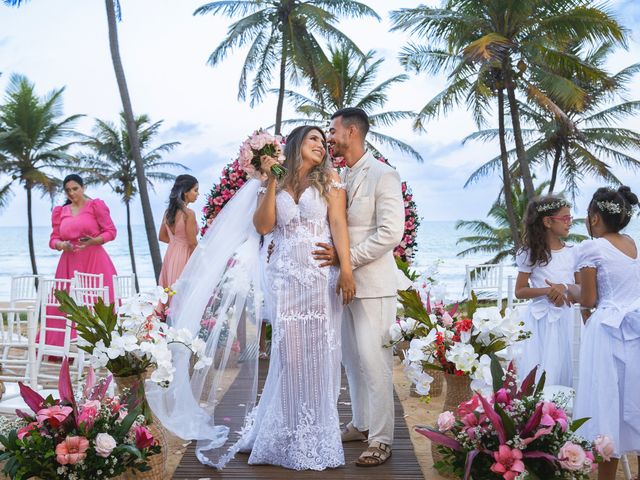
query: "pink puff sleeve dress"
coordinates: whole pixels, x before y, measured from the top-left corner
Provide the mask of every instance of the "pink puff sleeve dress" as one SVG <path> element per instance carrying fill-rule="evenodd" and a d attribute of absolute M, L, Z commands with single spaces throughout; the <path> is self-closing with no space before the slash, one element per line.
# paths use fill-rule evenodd
<path fill-rule="evenodd" d="M 77 213 L 73 216 L 70 205 L 54 207 L 52 214 L 52 229 L 49 245 L 54 250 L 58 241 L 68 241 L 75 246 L 80 246 L 80 237 L 101 237 L 105 243 L 115 239 L 117 231 L 110 216 L 109 209 L 101 199 L 89 199 Z M 75 271 L 94 274 L 103 274 L 105 287 L 109 287 L 109 302 L 113 302 L 113 281 L 112 277 L 116 274 L 116 270 L 108 254 L 102 245 L 92 245 L 81 250 L 67 251 L 62 252 L 56 271 L 55 278 L 68 279 L 73 277 Z M 52 345 L 63 345 L 64 339 L 63 333 L 53 332 L 47 332 L 45 343 Z M 56 321 L 62 325 L 62 320 L 48 319 L 55 325 Z M 75 328 L 72 332 L 72 338 L 76 337 Z M 58 312 L 50 312 L 55 315 L 61 314 Z"/>

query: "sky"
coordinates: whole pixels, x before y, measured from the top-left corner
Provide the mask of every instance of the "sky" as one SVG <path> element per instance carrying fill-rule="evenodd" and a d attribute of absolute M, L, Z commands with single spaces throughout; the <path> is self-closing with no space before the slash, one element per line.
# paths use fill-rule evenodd
<path fill-rule="evenodd" d="M 273 125 L 275 117 L 276 95 L 269 95 L 255 108 L 237 99 L 237 85 L 246 49 L 237 50 L 218 66 L 210 67 L 206 62 L 209 55 L 224 37 L 231 20 L 220 16 L 192 16 L 195 9 L 206 2 L 202 0 L 122 0 L 122 21 L 119 25 L 120 48 L 135 114 L 147 113 L 153 121 L 164 120 L 158 143 L 177 141 L 181 143 L 165 160 L 185 164 L 200 181 L 201 197 L 193 207 L 199 214 L 210 186 L 219 179 L 222 168 L 236 156 L 239 144 L 253 129 Z M 11 73 L 25 74 L 34 84 L 39 95 L 64 86 L 64 115 L 81 114 L 87 115 L 76 125 L 79 131 L 90 134 L 95 118 L 116 122 L 121 105 L 109 52 L 104 2 L 81 0 L 30 0 L 18 9 L 0 5 L 0 92 L 5 92 Z M 476 168 L 497 154 L 498 144 L 461 143 L 462 139 L 476 130 L 470 114 L 461 108 L 428 123 L 426 133 L 413 132 L 409 121 L 381 130 L 410 144 L 422 154 L 425 163 L 419 163 L 392 150 L 383 149 L 386 156 L 413 190 L 420 216 L 426 221 L 484 218 L 499 189 L 500 179 L 495 175 L 465 189 L 464 182 Z M 383 19 L 379 22 L 372 19 L 342 21 L 339 26 L 364 52 L 374 48 L 378 58 L 385 59 L 378 78 L 379 82 L 404 71 L 396 58 L 400 49 L 410 41 L 408 34 L 389 31 L 389 9 L 425 4 L 437 6 L 440 0 L 423 1 L 405 0 L 399 1 L 365 0 Z M 410 80 L 390 89 L 388 110 L 418 110 L 447 84 L 445 76 L 410 75 Z M 608 68 L 615 72 L 640 59 L 640 2 L 636 0 L 614 0 L 609 7 L 632 33 L 628 50 L 621 50 L 611 57 Z M 26 200 L 24 190 L 16 185 L 10 205 L 0 212 L 0 227 L 26 225 Z M 125 224 L 125 207 L 107 185 L 87 189 L 87 195 L 105 200 L 117 225 Z M 160 184 L 151 195 L 156 225 L 161 221 L 171 184 Z M 51 199 L 36 198 L 34 209 L 34 224 L 40 226 L 50 225 Z M 585 179 L 576 203 L 577 213 L 583 213 L 591 193 L 600 185 L 596 181 Z M 617 169 L 616 173 L 634 188 L 640 187 L 633 173 Z M 142 224 L 142 209 L 137 201 L 133 213 L 133 224 Z M 640 83 L 637 78 L 627 98 L 640 99 Z M 633 118 L 626 123 L 626 127 L 640 130 L 640 118 Z M 284 117 L 292 116 L 293 110 L 287 105 Z M 305 84 L 291 87 L 305 93 Z M 64 199 L 59 195 L 53 202 L 62 203 Z M 538 172 L 541 177 L 548 178 L 547 172 Z"/>

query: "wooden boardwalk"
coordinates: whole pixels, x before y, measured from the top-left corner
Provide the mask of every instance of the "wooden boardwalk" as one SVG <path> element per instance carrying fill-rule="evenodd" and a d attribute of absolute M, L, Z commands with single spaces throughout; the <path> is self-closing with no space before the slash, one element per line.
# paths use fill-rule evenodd
<path fill-rule="evenodd" d="M 357 467 L 354 462 L 366 447 L 366 443 L 358 442 L 344 443 L 346 466 L 321 472 L 309 471 L 299 472 L 273 466 L 256 466 L 247 464 L 248 454 L 239 454 L 221 471 L 202 465 L 195 456 L 195 441 L 190 445 L 174 475 L 173 479 L 190 480 L 223 479 L 310 479 L 335 480 L 367 479 L 371 480 L 380 479 L 407 480 L 424 479 L 414 452 L 400 402 L 396 394 L 395 399 L 395 412 L 396 422 L 392 457 L 382 466 L 371 468 Z M 347 388 L 342 388 L 338 405 L 341 422 L 347 423 L 351 419 L 350 402 Z M 266 375 L 268 362 L 260 361 L 260 375 L 261 385 Z M 346 387 L 346 378 L 343 374 L 343 387 Z M 241 374 L 235 382 L 242 382 Z M 234 391 L 235 384 L 231 387 L 230 392 Z"/>

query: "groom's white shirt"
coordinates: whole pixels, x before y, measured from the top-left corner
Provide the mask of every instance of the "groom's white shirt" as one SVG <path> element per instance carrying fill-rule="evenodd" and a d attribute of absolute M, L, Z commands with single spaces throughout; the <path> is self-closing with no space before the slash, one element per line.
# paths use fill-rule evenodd
<path fill-rule="evenodd" d="M 347 197 L 348 227 L 351 246 L 351 258 L 356 286 L 356 297 L 365 298 L 395 296 L 398 288 L 406 288 L 402 281 L 403 276 L 397 268 L 392 250 L 401 242 L 404 231 L 404 203 L 400 178 L 397 172 L 390 166 L 376 159 L 368 150 L 364 155 L 353 167 L 344 169 L 343 180 L 347 185 Z"/>

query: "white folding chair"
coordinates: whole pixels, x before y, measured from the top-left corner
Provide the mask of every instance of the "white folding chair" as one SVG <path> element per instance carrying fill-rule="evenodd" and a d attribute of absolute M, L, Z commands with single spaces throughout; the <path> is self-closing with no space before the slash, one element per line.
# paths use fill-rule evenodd
<path fill-rule="evenodd" d="M 113 275 L 114 302 L 117 308 L 122 304 L 122 300 L 133 297 L 137 293 L 136 288 L 135 273 L 130 275 Z"/>
<path fill-rule="evenodd" d="M 0 373 L 0 380 L 4 382 L 6 389 L 2 398 L 7 399 L 19 394 L 18 380 L 33 387 L 37 385 L 36 360 L 36 342 L 37 318 L 34 307 L 22 308 L 10 308 L 0 308 L 0 344 L 3 349 L 12 350 L 12 354 L 2 359 L 2 369 Z M 10 315 L 17 319 L 25 341 L 16 342 L 13 330 L 8 330 L 4 320 Z M 21 351 L 20 354 L 14 351 Z"/>
<path fill-rule="evenodd" d="M 86 353 L 77 347 L 77 339 L 72 340 L 71 335 L 73 327 L 72 323 L 59 309 L 60 303 L 54 294 L 56 290 L 63 290 L 69 293 L 73 299 L 75 284 L 74 279 L 42 279 L 40 290 L 40 327 L 37 357 L 37 366 L 40 377 L 56 382 L 58 378 L 59 364 L 48 362 L 45 357 L 68 357 L 72 362 L 71 368 L 77 373 L 77 381 L 80 382 L 85 364 L 84 358 Z M 55 333 L 62 334 L 62 345 L 54 345 L 46 343 L 47 333 Z M 52 373 L 47 373 L 48 369 Z M 45 368 L 42 367 L 45 362 Z"/>
<path fill-rule="evenodd" d="M 503 291 L 503 264 L 484 264 L 480 265 L 465 265 L 466 273 L 466 280 L 467 296 L 470 300 L 472 290 L 480 297 L 484 297 L 492 291 L 495 291 L 495 296 L 498 307 L 502 307 Z"/>
<path fill-rule="evenodd" d="M 3 323 L 3 315 L 13 314 L 17 316 L 25 316 L 28 327 L 26 333 L 28 340 L 27 345 L 20 347 L 26 349 L 27 353 L 20 366 L 19 360 L 9 360 L 7 365 L 3 360 L 3 368 L 0 378 L 4 383 L 6 390 L 0 402 L 0 414 L 15 414 L 16 409 L 29 412 L 29 408 L 21 397 L 18 382 L 22 382 L 38 392 L 45 398 L 49 395 L 57 396 L 57 389 L 44 389 L 39 374 L 36 345 L 37 319 L 34 307 L 24 309 L 20 308 L 0 308 L 0 324 Z M 12 368 L 4 368 L 8 365 Z"/>
<path fill-rule="evenodd" d="M 5 346 L 2 350 L 2 359 L 5 360 L 12 354 L 9 346 L 14 344 L 18 346 L 22 343 L 26 343 L 27 339 L 25 335 L 25 322 L 21 321 L 19 315 L 12 311 L 13 309 L 30 307 L 36 309 L 38 301 L 37 291 L 37 283 L 41 277 L 38 275 L 20 275 L 11 277 L 10 297 L 8 306 L 9 308 L 5 316 L 6 326 L 4 329 L 5 341 Z M 19 355 L 23 356 L 24 351 L 18 351 Z"/>
<path fill-rule="evenodd" d="M 88 307 L 92 310 L 98 299 L 100 299 L 108 301 L 109 291 L 108 287 L 87 287 L 85 288 L 72 285 L 70 295 L 79 306 L 84 306 Z"/>
<path fill-rule="evenodd" d="M 38 299 L 38 289 L 37 285 L 41 276 L 39 275 L 20 275 L 16 276 L 12 276 L 11 281 L 9 305 L 10 308 L 33 306 L 36 306 Z"/>
<path fill-rule="evenodd" d="M 75 271 L 74 274 L 75 286 L 82 288 L 104 288 L 104 276 L 102 273 L 98 274 L 94 274 L 86 273 Z"/>

